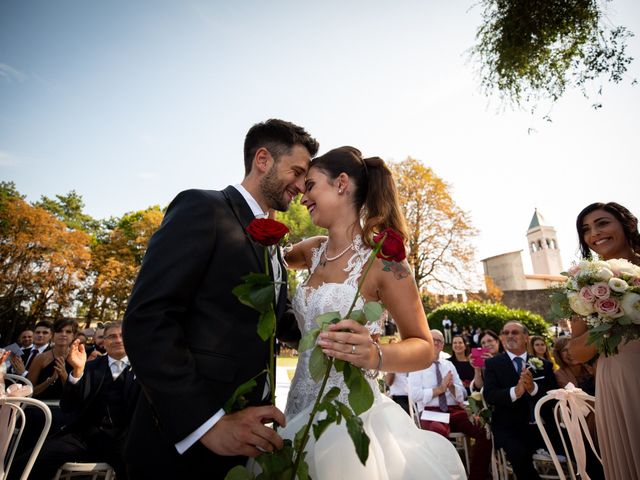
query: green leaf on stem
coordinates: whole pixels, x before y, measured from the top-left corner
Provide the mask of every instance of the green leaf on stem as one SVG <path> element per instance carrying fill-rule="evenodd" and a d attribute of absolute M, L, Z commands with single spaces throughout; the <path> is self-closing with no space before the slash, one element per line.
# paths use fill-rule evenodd
<path fill-rule="evenodd" d="M 301 461 L 298 467 L 297 472 L 297 479 L 300 480 L 312 480 L 309 476 L 308 466 L 305 460 L 306 454 L 306 452 L 302 452 L 304 453 L 301 453 Z"/>
<path fill-rule="evenodd" d="M 328 312 L 318 316 L 315 321 L 324 331 L 327 324 L 336 323 L 341 320 L 341 316 L 339 312 Z"/>
<path fill-rule="evenodd" d="M 257 331 L 258 334 L 263 341 L 267 341 L 273 334 L 275 330 L 276 323 L 276 319 L 274 310 L 270 302 L 266 311 L 260 314 L 258 322 Z"/>
<path fill-rule="evenodd" d="M 252 480 L 256 477 L 245 467 L 240 465 L 238 465 L 229 470 L 224 480 Z"/>
<path fill-rule="evenodd" d="M 295 450 L 299 452 L 298 455 L 300 455 L 300 448 L 302 441 L 304 432 L 306 425 L 305 425 L 297 431 L 295 435 L 293 445 Z"/>
<path fill-rule="evenodd" d="M 624 315 L 621 317 L 617 318 L 617 323 L 621 325 L 630 325 L 633 323 L 631 317 L 627 316 L 628 315 Z"/>
<path fill-rule="evenodd" d="M 290 440 L 285 440 L 285 444 L 282 449 L 271 452 L 265 452 L 256 457 L 256 461 L 261 467 L 266 478 L 280 478 L 281 474 L 288 470 L 290 471 L 293 464 L 293 458 L 294 452 Z"/>
<path fill-rule="evenodd" d="M 366 318 L 364 313 L 363 310 L 353 310 L 350 316 L 351 319 L 363 325 L 366 323 Z"/>
<path fill-rule="evenodd" d="M 383 311 L 382 305 L 378 302 L 367 302 L 364 306 L 364 313 L 367 321 L 372 323 L 377 322 L 381 318 Z"/>
<path fill-rule="evenodd" d="M 326 370 L 329 360 L 324 354 L 319 346 L 315 346 L 311 354 L 309 361 L 309 371 L 311 376 L 315 382 L 320 382 L 322 379 Z"/>
<path fill-rule="evenodd" d="M 346 365 L 343 373 L 345 381 L 349 390 L 348 398 L 350 406 L 356 414 L 360 414 L 366 411 L 372 406 L 374 398 L 370 384 L 368 383 L 361 370 L 350 364 Z"/>
<path fill-rule="evenodd" d="M 240 302 L 260 312 L 264 312 L 272 303 L 274 296 L 274 290 L 273 285 L 270 281 L 268 284 L 258 283 L 248 284 L 250 283 L 244 283 L 237 286 L 232 289 L 232 293 L 238 298 Z"/>
<path fill-rule="evenodd" d="M 319 326 L 306 333 L 301 339 L 298 346 L 298 352 L 301 353 L 312 348 L 316 345 L 317 337 L 321 330 Z"/>
<path fill-rule="evenodd" d="M 334 367 L 337 372 L 342 372 L 346 363 L 344 360 L 336 359 L 334 361 Z"/>
<path fill-rule="evenodd" d="M 365 431 L 364 430 L 362 419 L 357 416 L 353 416 L 349 418 L 348 417 L 346 423 L 348 432 L 354 444 L 357 455 L 362 464 L 365 465 L 368 457 L 370 440 Z"/>
<path fill-rule="evenodd" d="M 340 389 L 337 387 L 332 387 L 325 395 L 323 399 L 322 398 L 322 403 L 329 403 L 338 397 L 340 393 Z"/>
<path fill-rule="evenodd" d="M 609 331 L 612 327 L 612 325 L 610 324 L 602 324 L 598 326 L 591 329 L 590 332 L 599 333 L 605 332 Z"/>
<path fill-rule="evenodd" d="M 232 396 L 228 399 L 223 408 L 226 413 L 229 413 L 233 411 L 239 410 L 245 407 L 248 401 L 243 396 L 248 393 L 257 386 L 257 383 L 255 377 L 237 387 Z"/>
<path fill-rule="evenodd" d="M 325 410 L 327 415 L 324 419 L 320 420 L 315 424 L 313 426 L 313 430 L 314 436 L 317 441 L 322 433 L 333 423 L 335 423 L 338 416 L 338 412 L 336 407 L 330 403 L 324 404 L 322 410 Z"/>
<path fill-rule="evenodd" d="M 335 400 L 334 403 L 338 408 L 338 410 L 341 416 L 347 419 L 353 416 L 354 414 L 350 407 L 337 400 Z"/>

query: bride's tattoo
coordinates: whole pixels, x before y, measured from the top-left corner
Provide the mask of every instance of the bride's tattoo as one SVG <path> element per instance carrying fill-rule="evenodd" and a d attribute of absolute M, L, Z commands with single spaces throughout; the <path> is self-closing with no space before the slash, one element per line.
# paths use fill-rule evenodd
<path fill-rule="evenodd" d="M 384 266 L 383 271 L 389 271 L 393 273 L 395 278 L 399 280 L 406 278 L 411 273 L 408 267 L 404 262 L 400 263 L 398 262 L 394 262 L 382 259 L 383 264 Z"/>

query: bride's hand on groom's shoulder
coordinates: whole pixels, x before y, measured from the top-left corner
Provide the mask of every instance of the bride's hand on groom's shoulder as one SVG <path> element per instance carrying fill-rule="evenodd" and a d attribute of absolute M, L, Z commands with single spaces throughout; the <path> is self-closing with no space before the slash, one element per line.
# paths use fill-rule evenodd
<path fill-rule="evenodd" d="M 360 368 L 370 369 L 375 367 L 377 363 L 377 349 L 373 344 L 369 330 L 364 326 L 354 320 L 348 319 L 344 319 L 337 323 L 329 325 L 329 330 L 319 334 L 318 344 L 326 355 L 333 358 L 347 361 Z"/>
<path fill-rule="evenodd" d="M 200 438 L 200 442 L 211 451 L 222 456 L 234 456 L 238 455 L 251 457 L 255 457 L 264 451 L 274 451 L 283 447 L 283 439 L 271 428 L 267 427 L 265 423 L 275 422 L 285 427 L 286 421 L 283 413 L 271 404 L 266 406 L 251 407 L 229 414 L 225 414 L 215 425 Z"/>

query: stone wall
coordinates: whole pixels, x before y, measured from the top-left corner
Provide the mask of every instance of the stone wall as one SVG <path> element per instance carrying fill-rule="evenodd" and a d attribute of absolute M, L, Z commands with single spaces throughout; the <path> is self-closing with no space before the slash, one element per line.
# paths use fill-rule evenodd
<path fill-rule="evenodd" d="M 502 303 L 511 308 L 525 309 L 543 316 L 549 322 L 551 318 L 551 308 L 549 296 L 551 292 L 547 289 L 538 289 L 536 290 L 511 290 L 503 291 L 504 295 L 502 299 Z"/>

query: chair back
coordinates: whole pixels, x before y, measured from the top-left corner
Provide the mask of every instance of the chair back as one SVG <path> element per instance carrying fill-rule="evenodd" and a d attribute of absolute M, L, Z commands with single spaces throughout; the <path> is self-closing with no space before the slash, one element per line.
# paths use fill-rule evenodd
<path fill-rule="evenodd" d="M 22 480 L 27 480 L 31 470 L 40 451 L 51 426 L 52 418 L 50 408 L 39 400 L 27 397 L 18 397 L 2 396 L 0 399 L 0 480 L 6 479 L 14 458 L 15 452 L 18 446 L 26 425 L 26 418 L 24 412 L 24 407 L 28 405 L 41 409 L 44 413 L 45 421 L 43 428 L 20 478 Z"/>
<path fill-rule="evenodd" d="M 551 390 L 537 402 L 534 411 L 535 420 L 561 480 L 566 478 L 557 455 L 548 435 L 541 416 L 541 408 L 549 401 L 558 400 L 553 407 L 553 417 L 556 428 L 559 434 L 567 461 L 569 475 L 572 479 L 576 479 L 576 473 L 573 467 L 573 463 L 570 459 L 575 457 L 578 473 L 582 478 L 586 478 L 586 452 L 583 437 L 587 439 L 588 445 L 602 464 L 602 460 L 599 455 L 589 430 L 586 418 L 590 413 L 595 411 L 594 406 L 595 398 L 570 383 L 563 389 Z M 561 428 L 565 428 L 571 444 L 569 449 Z"/>
<path fill-rule="evenodd" d="M 20 375 L 5 373 L 4 375 L 4 379 L 7 387 L 13 384 L 31 387 L 33 390 L 33 385 L 31 381 L 27 378 Z"/>

